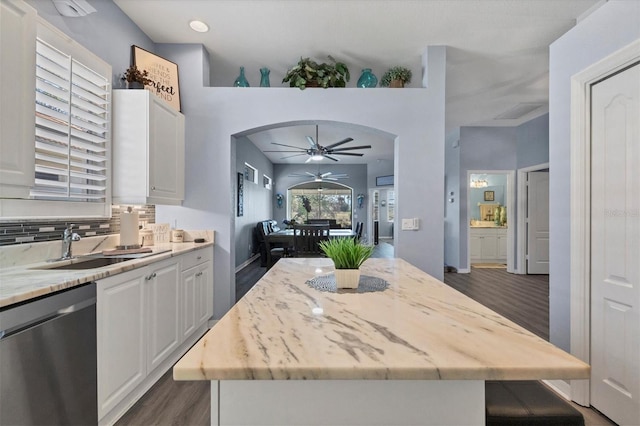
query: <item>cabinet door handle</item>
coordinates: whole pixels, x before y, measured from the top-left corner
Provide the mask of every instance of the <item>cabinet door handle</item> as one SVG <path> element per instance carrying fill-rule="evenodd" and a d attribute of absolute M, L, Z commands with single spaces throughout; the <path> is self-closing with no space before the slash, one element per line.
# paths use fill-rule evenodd
<path fill-rule="evenodd" d="M 151 187 L 152 190 L 156 190 L 156 187 L 154 186 Z"/>
<path fill-rule="evenodd" d="M 197 259 L 197 260 L 201 260 L 202 258 L 202 256 L 198 256 Z"/>
<path fill-rule="evenodd" d="M 147 281 L 151 280 L 157 276 L 157 275 L 155 272 L 149 275 L 145 278 Z"/>
<path fill-rule="evenodd" d="M 203 274 L 202 270 L 201 272 L 199 272 L 194 276 L 198 277 L 203 275 Z"/>

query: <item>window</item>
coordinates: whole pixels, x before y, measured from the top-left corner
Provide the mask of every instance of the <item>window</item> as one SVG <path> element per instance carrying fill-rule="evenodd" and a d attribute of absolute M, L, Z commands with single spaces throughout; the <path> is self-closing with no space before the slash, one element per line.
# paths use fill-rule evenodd
<path fill-rule="evenodd" d="M 269 177 L 265 175 L 263 175 L 263 185 L 265 189 L 272 190 L 272 179 Z"/>
<path fill-rule="evenodd" d="M 391 190 L 387 191 L 387 218 L 388 222 L 394 222 L 395 214 L 395 192 Z"/>
<path fill-rule="evenodd" d="M 245 180 L 253 183 L 256 184 L 259 182 L 257 180 L 258 176 L 258 170 L 249 164 L 245 162 Z"/>
<path fill-rule="evenodd" d="M 379 219 L 379 191 L 375 190 L 374 190 L 372 195 L 372 220 L 374 221 L 378 221 Z"/>
<path fill-rule="evenodd" d="M 65 53 L 38 37 L 36 43 L 35 185 L 29 193 L 33 199 L 98 203 L 107 203 L 107 193 L 110 84 L 108 79 L 78 61 L 70 54 Z"/>
<path fill-rule="evenodd" d="M 351 228 L 352 224 L 352 207 L 353 193 L 351 188 L 336 185 L 331 188 L 325 187 L 320 189 L 316 188 L 304 188 L 305 184 L 289 189 L 288 194 L 288 218 L 296 220 L 299 223 L 303 223 L 309 219 L 325 219 L 329 221 L 333 221 L 342 228 Z"/>

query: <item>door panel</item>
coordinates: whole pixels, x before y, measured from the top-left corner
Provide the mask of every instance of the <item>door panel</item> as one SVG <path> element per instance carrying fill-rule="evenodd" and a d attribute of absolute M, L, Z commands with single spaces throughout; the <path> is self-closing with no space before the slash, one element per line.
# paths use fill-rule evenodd
<path fill-rule="evenodd" d="M 640 296 L 640 161 L 640 64 L 592 86 L 592 114 L 591 257 L 591 355 L 592 365 L 591 404 L 619 424 L 640 424 L 640 318 L 639 314 Z"/>
<path fill-rule="evenodd" d="M 549 274 L 549 172 L 530 172 L 528 175 L 528 185 L 527 214 L 528 219 L 527 252 L 528 256 L 527 269 L 527 274 Z"/>

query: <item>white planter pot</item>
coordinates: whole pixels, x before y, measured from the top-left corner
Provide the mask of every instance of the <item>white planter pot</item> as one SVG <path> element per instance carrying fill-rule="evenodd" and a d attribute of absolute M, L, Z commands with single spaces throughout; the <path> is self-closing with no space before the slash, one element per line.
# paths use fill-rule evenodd
<path fill-rule="evenodd" d="M 358 287 L 360 276 L 360 269 L 335 269 L 335 277 L 338 290 L 339 289 L 354 289 Z"/>

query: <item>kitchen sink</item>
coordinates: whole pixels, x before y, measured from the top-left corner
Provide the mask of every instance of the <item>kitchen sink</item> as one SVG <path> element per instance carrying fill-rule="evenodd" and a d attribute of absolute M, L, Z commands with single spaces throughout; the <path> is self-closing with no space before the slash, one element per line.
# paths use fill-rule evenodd
<path fill-rule="evenodd" d="M 135 257 L 100 257 L 98 258 L 93 258 L 86 260 L 79 260 L 72 263 L 67 263 L 60 265 L 47 265 L 38 267 L 32 269 L 60 270 L 74 270 L 93 269 L 108 266 L 129 260 L 136 259 Z"/>

